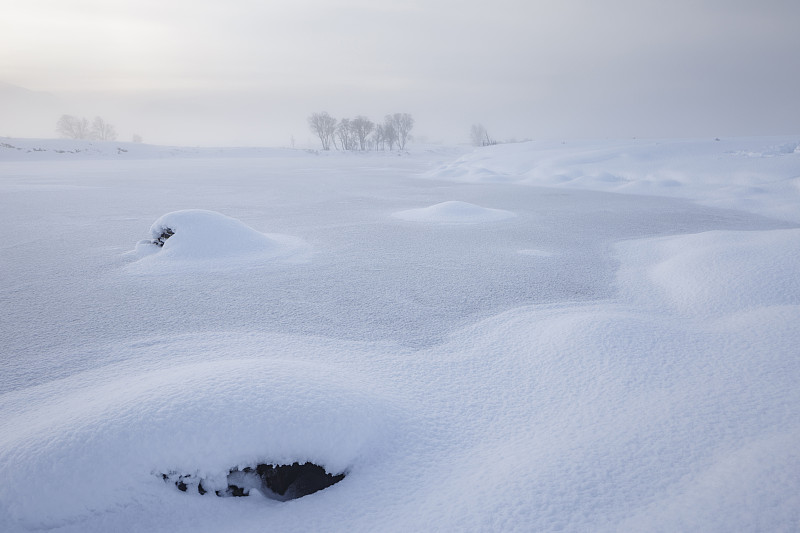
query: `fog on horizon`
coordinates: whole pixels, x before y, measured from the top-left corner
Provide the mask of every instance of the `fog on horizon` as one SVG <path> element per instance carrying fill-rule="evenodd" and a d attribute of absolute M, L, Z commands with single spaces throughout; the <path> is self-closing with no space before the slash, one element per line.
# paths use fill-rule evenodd
<path fill-rule="evenodd" d="M 600 137 L 695 137 L 800 134 L 800 31 L 800 3 L 794 1 L 680 0 L 669 2 L 618 0 L 600 3 L 589 0 L 545 1 L 501 0 L 491 3 L 468 0 L 390 0 L 372 3 L 365 0 L 299 0 L 290 4 L 244 0 L 176 0 L 172 1 L 33 0 L 6 5 L 0 27 L 0 136 L 55 137 L 55 123 L 61 114 L 103 118 L 115 125 L 121 141 L 140 134 L 145 141 L 159 144 L 288 146 L 293 138 L 299 147 L 316 145 L 305 119 L 314 111 L 326 111 L 338 118 L 363 114 L 378 122 L 387 113 L 408 112 L 416 118 L 414 137 L 434 142 L 468 142 L 470 124 L 481 123 L 498 139 Z"/>

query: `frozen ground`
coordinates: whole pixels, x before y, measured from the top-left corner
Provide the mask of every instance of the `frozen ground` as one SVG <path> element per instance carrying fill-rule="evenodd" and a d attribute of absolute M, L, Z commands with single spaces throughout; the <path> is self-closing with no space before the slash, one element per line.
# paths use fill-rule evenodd
<path fill-rule="evenodd" d="M 615 531 L 793 531 L 800 527 L 800 332 L 800 137 L 696 141 L 611 141 L 506 145 L 481 149 L 418 147 L 406 154 L 331 154 L 272 149 L 181 149 L 141 145 L 0 139 L 0 356 L 0 530 L 111 531 Z M 290 502 L 182 493 L 158 474 L 177 471 L 216 481 L 234 467 L 311 461 L 348 477 L 327 489 Z M 151 244 L 166 226 L 175 232 L 161 246 Z"/>

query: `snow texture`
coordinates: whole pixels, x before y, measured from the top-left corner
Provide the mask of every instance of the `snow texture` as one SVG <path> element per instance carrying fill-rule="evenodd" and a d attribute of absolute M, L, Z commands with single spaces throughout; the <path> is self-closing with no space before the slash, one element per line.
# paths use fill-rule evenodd
<path fill-rule="evenodd" d="M 454 201 L 447 201 L 429 207 L 406 210 L 394 213 L 393 216 L 399 219 L 408 221 L 453 224 L 470 224 L 503 220 L 515 217 L 513 213 L 503 210 L 480 207 L 466 202 Z"/>
<path fill-rule="evenodd" d="M 797 137 L 759 139 L 534 143 L 467 149 L 429 146 L 404 154 L 318 154 L 291 150 L 195 149 L 69 142 L 5 139 L 0 142 L 0 343 L 0 532 L 210 531 L 795 531 L 800 523 L 800 328 L 800 154 Z M 176 490 L 160 473 L 179 472 L 224 488 L 231 468 L 308 461 L 347 475 L 341 482 L 300 499 L 223 498 Z M 160 247 L 153 244 L 166 226 L 174 232 Z"/>

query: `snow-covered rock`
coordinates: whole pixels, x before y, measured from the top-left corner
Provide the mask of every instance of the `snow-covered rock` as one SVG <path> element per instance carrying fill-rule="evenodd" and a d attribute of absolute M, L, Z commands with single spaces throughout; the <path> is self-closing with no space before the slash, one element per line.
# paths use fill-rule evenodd
<path fill-rule="evenodd" d="M 240 221 L 213 211 L 195 209 L 178 211 L 166 214 L 155 221 L 150 228 L 150 238 L 138 242 L 134 254 L 142 258 L 127 269 L 135 273 L 201 269 L 225 269 L 246 266 L 258 266 L 277 261 L 300 261 L 308 259 L 309 247 L 299 238 L 283 235 L 260 233 Z"/>

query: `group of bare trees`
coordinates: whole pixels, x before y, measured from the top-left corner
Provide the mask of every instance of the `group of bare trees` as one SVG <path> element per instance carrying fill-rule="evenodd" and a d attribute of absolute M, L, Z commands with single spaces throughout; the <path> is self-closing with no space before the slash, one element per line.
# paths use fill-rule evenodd
<path fill-rule="evenodd" d="M 397 113 L 385 116 L 384 121 L 376 124 L 364 116 L 359 115 L 352 119 L 344 118 L 338 121 L 326 112 L 319 112 L 311 115 L 307 120 L 312 131 L 320 140 L 323 150 L 330 150 L 332 145 L 335 149 L 344 150 L 383 150 L 387 148 L 392 151 L 396 145 L 399 150 L 404 149 L 411 137 L 410 132 L 414 124 L 414 118 L 409 113 Z"/>
<path fill-rule="evenodd" d="M 83 139 L 105 141 L 112 141 L 116 140 L 117 136 L 114 126 L 108 123 L 99 116 L 94 119 L 90 125 L 89 121 L 85 118 L 80 118 L 70 115 L 62 115 L 58 121 L 56 126 L 56 130 L 59 135 L 65 138 L 74 139 Z"/>

